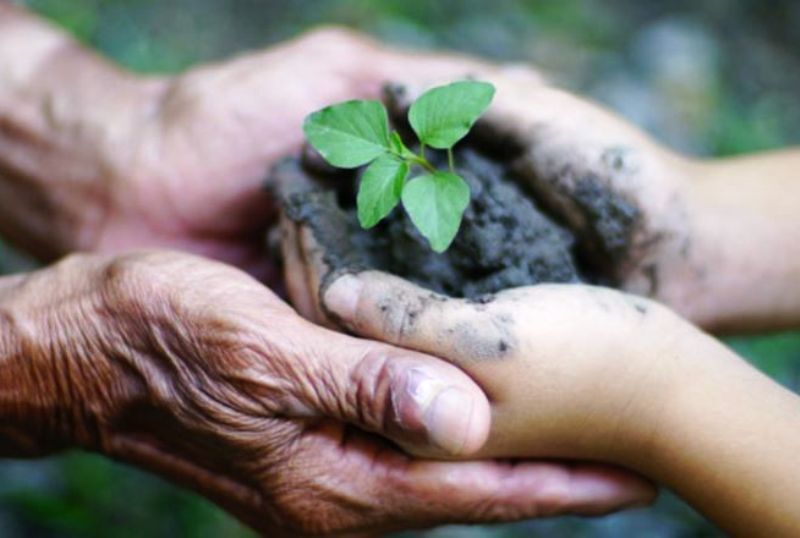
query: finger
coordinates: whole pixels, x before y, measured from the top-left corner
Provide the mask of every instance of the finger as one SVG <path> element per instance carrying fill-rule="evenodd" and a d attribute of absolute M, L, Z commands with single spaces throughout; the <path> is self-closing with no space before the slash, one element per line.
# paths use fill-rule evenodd
<path fill-rule="evenodd" d="M 316 294 L 316 288 L 310 289 L 305 266 L 305 258 L 301 250 L 296 223 L 282 213 L 280 224 L 281 228 L 281 246 L 284 268 L 284 278 L 288 296 L 292 304 L 300 315 L 307 319 L 314 321 L 317 316 L 317 307 L 315 299 Z"/>
<path fill-rule="evenodd" d="M 499 462 L 418 462 L 399 472 L 398 479 L 414 489 L 414 498 L 431 498 L 452 493 L 456 489 L 462 492 L 457 512 L 451 515 L 452 521 L 480 522 L 571 514 L 594 516 L 633 506 L 641 506 L 651 503 L 656 495 L 655 487 L 645 479 L 634 474 L 614 467 L 591 464 L 571 464 L 535 462 L 505 463 Z M 429 515 L 431 520 L 444 516 L 440 511 Z M 476 505 L 483 508 L 476 511 Z"/>
<path fill-rule="evenodd" d="M 589 464 L 482 462 L 440 462 L 412 459 L 361 435 L 345 435 L 334 426 L 324 426 L 310 433 L 301 441 L 303 447 L 292 456 L 300 468 L 306 467 L 305 480 L 312 482 L 315 499 L 328 499 L 329 506 L 316 506 L 313 512 L 328 515 L 327 521 L 315 520 L 316 532 L 359 531 L 384 532 L 400 528 L 425 527 L 447 523 L 484 523 L 568 514 L 597 515 L 627 507 L 649 504 L 656 497 L 656 490 L 648 481 L 618 468 Z M 337 528 L 331 528 L 331 520 L 336 522 Z"/>
<path fill-rule="evenodd" d="M 314 233 L 309 227 L 301 225 L 298 229 L 300 251 L 303 257 L 307 285 L 313 302 L 316 323 L 320 325 L 331 327 L 336 327 L 335 323 L 331 321 L 320 304 L 320 291 L 323 280 L 330 270 L 325 261 L 323 250 L 315 238 Z"/>
<path fill-rule="evenodd" d="M 290 406 L 287 414 L 298 417 L 309 416 L 332 418 L 387 437 L 413 452 L 441 457 L 475 453 L 483 446 L 488 436 L 491 419 L 488 399 L 478 385 L 460 369 L 438 358 L 380 343 L 363 340 L 308 324 L 285 332 L 297 334 L 298 338 L 287 337 L 282 352 L 288 371 L 291 400 L 302 404 Z M 298 318 L 299 323 L 308 323 Z"/>
<path fill-rule="evenodd" d="M 509 355 L 515 351 L 515 330 L 511 325 L 509 317 L 498 311 L 496 301 L 492 304 L 444 297 L 395 276 L 377 271 L 366 271 L 353 275 L 342 275 L 324 291 L 324 304 L 327 310 L 338 319 L 341 325 L 362 336 L 446 358 L 458 364 L 468 365 Z M 502 293 L 504 297 L 514 293 L 525 293 L 521 289 Z"/>

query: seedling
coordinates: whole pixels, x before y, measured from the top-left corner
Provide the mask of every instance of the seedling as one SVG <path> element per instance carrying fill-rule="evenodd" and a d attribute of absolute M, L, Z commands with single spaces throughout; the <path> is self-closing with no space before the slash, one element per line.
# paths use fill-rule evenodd
<path fill-rule="evenodd" d="M 309 115 L 304 121 L 304 131 L 310 143 L 329 164 L 341 168 L 354 168 L 369 164 L 362 176 L 357 199 L 358 220 L 363 228 L 369 229 L 386 217 L 401 201 L 412 222 L 427 240 L 434 251 L 441 253 L 449 247 L 457 233 L 470 198 L 469 186 L 455 171 L 452 147 L 465 136 L 488 107 L 494 95 L 494 87 L 486 82 L 462 81 L 431 89 L 420 96 L 409 109 L 408 119 L 419 140 L 419 152 L 415 153 L 406 146 L 397 131 L 390 131 L 387 111 L 381 102 L 372 100 L 353 100 L 329 106 Z M 426 157 L 426 147 L 447 151 L 448 170 L 438 170 Z"/>

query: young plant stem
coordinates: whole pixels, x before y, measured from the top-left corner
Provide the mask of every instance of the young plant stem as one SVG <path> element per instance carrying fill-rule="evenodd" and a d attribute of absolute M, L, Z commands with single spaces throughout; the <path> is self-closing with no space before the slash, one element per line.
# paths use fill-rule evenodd
<path fill-rule="evenodd" d="M 407 154 L 402 153 L 392 150 L 391 153 L 400 159 L 405 161 L 409 163 L 418 165 L 430 173 L 435 173 L 437 170 L 425 157 L 423 152 L 419 155 L 413 153 Z"/>
<path fill-rule="evenodd" d="M 454 160 L 452 148 L 447 148 L 448 165 L 451 173 L 455 173 L 454 164 Z"/>
<path fill-rule="evenodd" d="M 417 164 L 427 171 L 431 173 L 437 172 L 436 168 L 427 161 L 424 156 L 416 156 L 410 159 L 413 163 Z"/>

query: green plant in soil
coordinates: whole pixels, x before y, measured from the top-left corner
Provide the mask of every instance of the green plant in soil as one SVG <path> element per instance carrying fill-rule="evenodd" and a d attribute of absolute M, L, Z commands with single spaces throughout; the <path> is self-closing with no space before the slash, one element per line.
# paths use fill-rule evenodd
<path fill-rule="evenodd" d="M 353 100 L 326 107 L 309 115 L 304 121 L 304 132 L 310 143 L 330 165 L 341 168 L 353 168 L 368 165 L 362 175 L 357 198 L 357 215 L 362 227 L 369 230 L 384 218 L 401 202 L 414 225 L 427 240 L 434 251 L 441 253 L 449 247 L 457 233 L 470 198 L 469 185 L 456 173 L 452 147 L 467 134 L 492 101 L 495 89 L 491 84 L 477 81 L 461 81 L 428 90 L 413 103 L 408 112 L 409 123 L 419 139 L 419 153 L 411 151 L 397 132 L 390 130 L 387 111 L 381 102 L 372 100 Z M 439 170 L 426 157 L 426 148 L 447 151 L 447 170 Z"/>

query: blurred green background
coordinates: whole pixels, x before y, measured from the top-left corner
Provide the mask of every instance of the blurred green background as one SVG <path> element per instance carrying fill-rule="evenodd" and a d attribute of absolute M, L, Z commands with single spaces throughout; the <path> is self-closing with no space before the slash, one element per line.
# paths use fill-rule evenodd
<path fill-rule="evenodd" d="M 447 0 L 324 0 L 29 0 L 26 4 L 88 44 L 136 71 L 172 73 L 201 62 L 276 43 L 319 23 L 339 23 L 368 32 L 390 42 L 418 47 L 456 49 L 498 60 L 533 62 L 563 86 L 589 95 L 618 111 L 672 147 L 698 155 L 726 155 L 800 144 L 800 3 L 796 0 L 618 0 L 596 1 L 564 0 Z M 38 462 L 0 461 L 0 536 L 86 537 L 183 536 L 190 537 L 251 536 L 250 532 L 205 501 L 148 475 L 91 455 L 74 453 Z M 449 527 L 423 533 L 406 533 L 401 536 L 513 537 L 518 536 L 616 537 L 621 536 L 686 537 L 719 535 L 700 516 L 666 493 L 654 508 L 591 520 L 568 518 L 489 527 Z M 800 378 L 800 332 L 777 335 L 729 338 L 727 342 L 768 374 L 797 391 Z M 30 261 L 0 245 L 0 271 L 13 272 L 31 266 Z"/>

